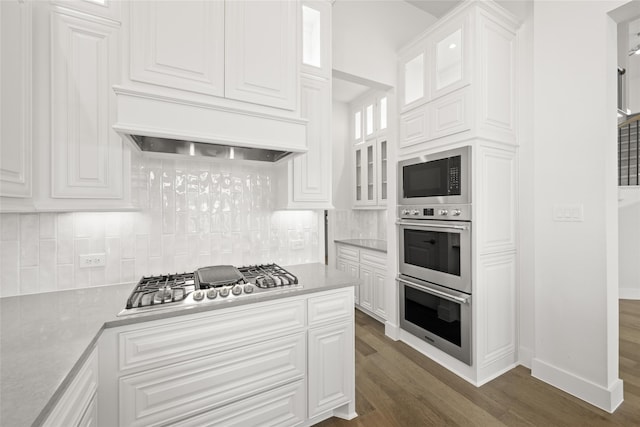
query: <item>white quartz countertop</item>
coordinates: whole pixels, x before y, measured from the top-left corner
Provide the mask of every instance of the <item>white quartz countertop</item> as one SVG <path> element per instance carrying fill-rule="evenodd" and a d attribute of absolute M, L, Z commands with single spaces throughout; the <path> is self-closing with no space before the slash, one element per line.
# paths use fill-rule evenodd
<path fill-rule="evenodd" d="M 266 292 L 243 298 L 225 301 L 220 304 L 204 304 L 186 309 L 180 308 L 143 315 L 117 317 L 133 288 L 133 283 L 0 298 L 0 426 L 20 427 L 41 424 L 88 355 L 104 328 L 112 327 L 199 312 L 317 292 L 357 285 L 357 281 L 346 274 L 319 263 L 283 266 L 297 277 L 302 287 L 282 292 Z"/>
<path fill-rule="evenodd" d="M 373 250 L 385 253 L 387 252 L 387 243 L 385 240 L 371 239 L 345 239 L 341 240 L 334 240 L 335 243 L 339 243 Z"/>

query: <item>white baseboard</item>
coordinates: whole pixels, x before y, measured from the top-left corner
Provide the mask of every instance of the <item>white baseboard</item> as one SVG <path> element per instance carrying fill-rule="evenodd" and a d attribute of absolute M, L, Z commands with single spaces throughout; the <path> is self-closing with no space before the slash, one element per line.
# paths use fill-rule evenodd
<path fill-rule="evenodd" d="M 393 324 L 386 320 L 385 325 L 385 335 L 392 339 L 392 340 L 397 341 L 400 339 L 400 329 L 398 325 Z"/>
<path fill-rule="evenodd" d="M 640 289 L 636 288 L 620 288 L 619 291 L 619 299 L 640 300 Z"/>
<path fill-rule="evenodd" d="M 611 413 L 623 402 L 623 382 L 618 378 L 609 388 L 605 388 L 561 369 L 534 358 L 532 361 L 532 376 L 579 398 L 601 409 Z"/>
<path fill-rule="evenodd" d="M 529 369 L 531 369 L 533 357 L 533 351 L 530 349 L 526 347 L 520 347 L 518 350 L 518 362 L 522 365 Z"/>

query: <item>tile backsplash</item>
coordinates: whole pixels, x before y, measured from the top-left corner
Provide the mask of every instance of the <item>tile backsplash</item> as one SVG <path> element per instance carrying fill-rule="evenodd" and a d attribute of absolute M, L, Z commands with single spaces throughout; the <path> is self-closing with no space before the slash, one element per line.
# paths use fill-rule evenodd
<path fill-rule="evenodd" d="M 6 296 L 137 281 L 143 275 L 190 271 L 202 266 L 218 264 L 242 265 L 269 262 L 275 262 L 283 265 L 319 261 L 321 211 L 276 211 L 273 207 L 274 196 L 272 190 L 274 173 L 270 167 L 196 160 L 151 160 L 145 163 L 142 175 L 145 180 L 142 204 L 149 207 L 139 212 L 0 214 L 0 296 Z M 79 255 L 105 253 L 105 267 L 80 268 Z"/>
<path fill-rule="evenodd" d="M 335 239 L 375 239 L 386 240 L 387 220 L 387 210 L 363 210 L 337 209 L 330 212 L 330 223 L 334 228 L 333 235 Z"/>

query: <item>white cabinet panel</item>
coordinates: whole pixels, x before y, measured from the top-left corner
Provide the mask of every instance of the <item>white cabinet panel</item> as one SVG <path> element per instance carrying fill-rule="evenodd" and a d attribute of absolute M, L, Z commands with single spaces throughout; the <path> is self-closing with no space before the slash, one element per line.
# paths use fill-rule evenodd
<path fill-rule="evenodd" d="M 279 427 L 293 426 L 301 424 L 306 419 L 306 397 L 304 381 L 298 381 L 270 391 L 242 400 L 212 411 L 181 421 L 171 424 L 175 427 L 200 427 L 205 426 L 248 427 L 268 426 Z"/>
<path fill-rule="evenodd" d="M 471 122 L 469 114 L 471 109 L 470 100 L 470 90 L 464 89 L 442 97 L 427 105 L 428 115 L 428 121 L 431 126 L 427 139 L 435 139 L 467 130 L 471 128 Z"/>
<path fill-rule="evenodd" d="M 480 103 L 479 108 L 479 115 L 480 125 L 488 131 L 497 134 L 498 138 L 508 141 L 515 141 L 515 46 L 516 40 L 514 31 L 506 28 L 498 23 L 488 15 L 482 14 L 478 23 L 480 35 L 479 66 Z"/>
<path fill-rule="evenodd" d="M 362 282 L 360 286 L 359 305 L 363 308 L 372 312 L 373 310 L 373 293 L 374 271 L 372 267 L 365 265 L 361 264 L 359 269 Z"/>
<path fill-rule="evenodd" d="M 400 148 L 406 147 L 426 141 L 428 137 L 428 114 L 426 106 L 421 106 L 409 112 L 405 113 L 400 116 Z"/>
<path fill-rule="evenodd" d="M 400 93 L 401 111 L 406 111 L 423 103 L 428 99 L 428 85 L 426 68 L 428 63 L 426 49 L 419 47 L 403 55 L 399 61 Z"/>
<path fill-rule="evenodd" d="M 195 359 L 124 377 L 119 380 L 120 426 L 146 426 L 166 424 L 205 410 L 231 403 L 237 400 L 263 391 L 267 391 L 277 385 L 303 378 L 306 372 L 305 353 L 305 333 L 294 335 L 201 358 Z"/>
<path fill-rule="evenodd" d="M 225 97 L 290 110 L 296 109 L 298 92 L 297 87 L 298 55 L 297 24 L 299 1 L 261 1 L 239 0 L 225 2 L 225 24 L 226 28 L 225 51 Z"/>
<path fill-rule="evenodd" d="M 27 198 L 32 196 L 32 145 L 31 78 L 32 26 L 31 3 L 14 0 L 0 2 L 0 160 L 0 196 Z"/>
<path fill-rule="evenodd" d="M 123 156 L 122 140 L 110 127 L 115 121 L 115 99 L 111 87 L 118 75 L 118 47 L 117 26 L 99 18 L 86 16 L 81 18 L 66 14 L 61 8 L 51 13 L 51 75 L 52 185 L 52 198 L 122 198 Z"/>
<path fill-rule="evenodd" d="M 354 278 L 359 278 L 359 262 L 341 258 L 339 253 L 336 263 L 337 269 L 344 272 L 348 274 Z M 359 305 L 360 286 L 355 286 L 354 291 L 354 303 Z M 345 247 L 341 245 L 338 245 L 338 250 Z"/>
<path fill-rule="evenodd" d="M 307 130 L 307 153 L 293 159 L 293 202 L 322 202 L 331 205 L 331 117 L 331 95 L 329 82 L 303 77 L 301 81 L 301 117 L 308 119 Z"/>
<path fill-rule="evenodd" d="M 215 351 L 221 351 L 247 344 L 270 339 L 283 333 L 300 331 L 305 325 L 305 307 L 304 300 L 284 303 L 268 304 L 259 311 L 250 307 L 223 314 L 216 313 L 188 320 L 176 321 L 156 326 L 121 332 L 118 339 L 119 345 L 119 370 L 124 370 L 143 367 L 150 367 L 185 360 Z M 218 326 L 213 329 L 211 325 Z"/>
<path fill-rule="evenodd" d="M 140 1 L 130 3 L 131 11 L 130 36 L 130 76 L 132 80 L 216 96 L 224 96 L 224 15 L 225 1 Z"/>
<path fill-rule="evenodd" d="M 372 285 L 373 299 L 372 309 L 375 314 L 384 319 L 387 319 L 387 307 L 386 300 L 387 302 L 386 291 L 386 270 L 373 269 L 373 281 Z"/>
<path fill-rule="evenodd" d="M 89 356 L 72 381 L 60 399 L 43 425 L 47 427 L 74 426 L 95 425 L 95 398 L 98 387 L 98 355 L 95 349 Z"/>
<path fill-rule="evenodd" d="M 353 316 L 353 305 L 352 290 L 331 294 L 309 298 L 308 303 L 308 326 L 315 326 L 319 323 L 341 321 Z"/>
<path fill-rule="evenodd" d="M 485 254 L 497 252 L 516 250 L 516 175 L 515 153 L 511 151 L 497 149 L 483 146 L 478 149 L 477 161 L 478 193 L 477 197 L 478 213 L 477 229 L 479 254 Z"/>
<path fill-rule="evenodd" d="M 310 418 L 354 399 L 353 392 L 354 385 L 353 364 L 354 340 L 353 322 L 310 329 L 308 334 L 309 364 L 308 391 L 309 389 L 308 414 Z"/>
<path fill-rule="evenodd" d="M 121 19 L 121 8 L 122 0 L 51 0 L 52 3 L 56 4 L 90 14 L 118 21 Z"/>
<path fill-rule="evenodd" d="M 480 291 L 474 294 L 475 308 L 478 314 L 477 318 L 480 323 L 478 329 L 478 363 L 481 368 L 486 366 L 497 360 L 515 352 L 516 341 L 515 328 L 517 320 L 515 311 L 516 275 L 516 263 L 515 254 L 502 255 L 483 257 L 479 258 L 479 280 L 482 285 Z"/>
<path fill-rule="evenodd" d="M 97 396 L 94 395 L 92 400 L 86 410 L 82 418 L 78 424 L 78 427 L 98 427 L 97 400 Z"/>

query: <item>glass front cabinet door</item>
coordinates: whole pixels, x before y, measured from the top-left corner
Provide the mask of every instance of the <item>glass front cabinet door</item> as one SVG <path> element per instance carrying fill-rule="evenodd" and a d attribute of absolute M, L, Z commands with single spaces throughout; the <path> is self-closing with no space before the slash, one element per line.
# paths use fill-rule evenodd
<path fill-rule="evenodd" d="M 377 201 L 376 184 L 376 176 L 375 153 L 376 145 L 374 141 L 364 144 L 360 144 L 354 147 L 354 153 L 353 157 L 355 174 L 354 181 L 354 196 L 353 198 L 355 206 L 363 206 L 376 205 Z"/>
<path fill-rule="evenodd" d="M 434 33 L 429 39 L 429 48 L 431 57 L 430 66 L 431 99 L 437 98 L 462 87 L 469 83 L 469 44 L 467 39 L 468 33 L 468 18 L 464 16 L 451 22 Z"/>

